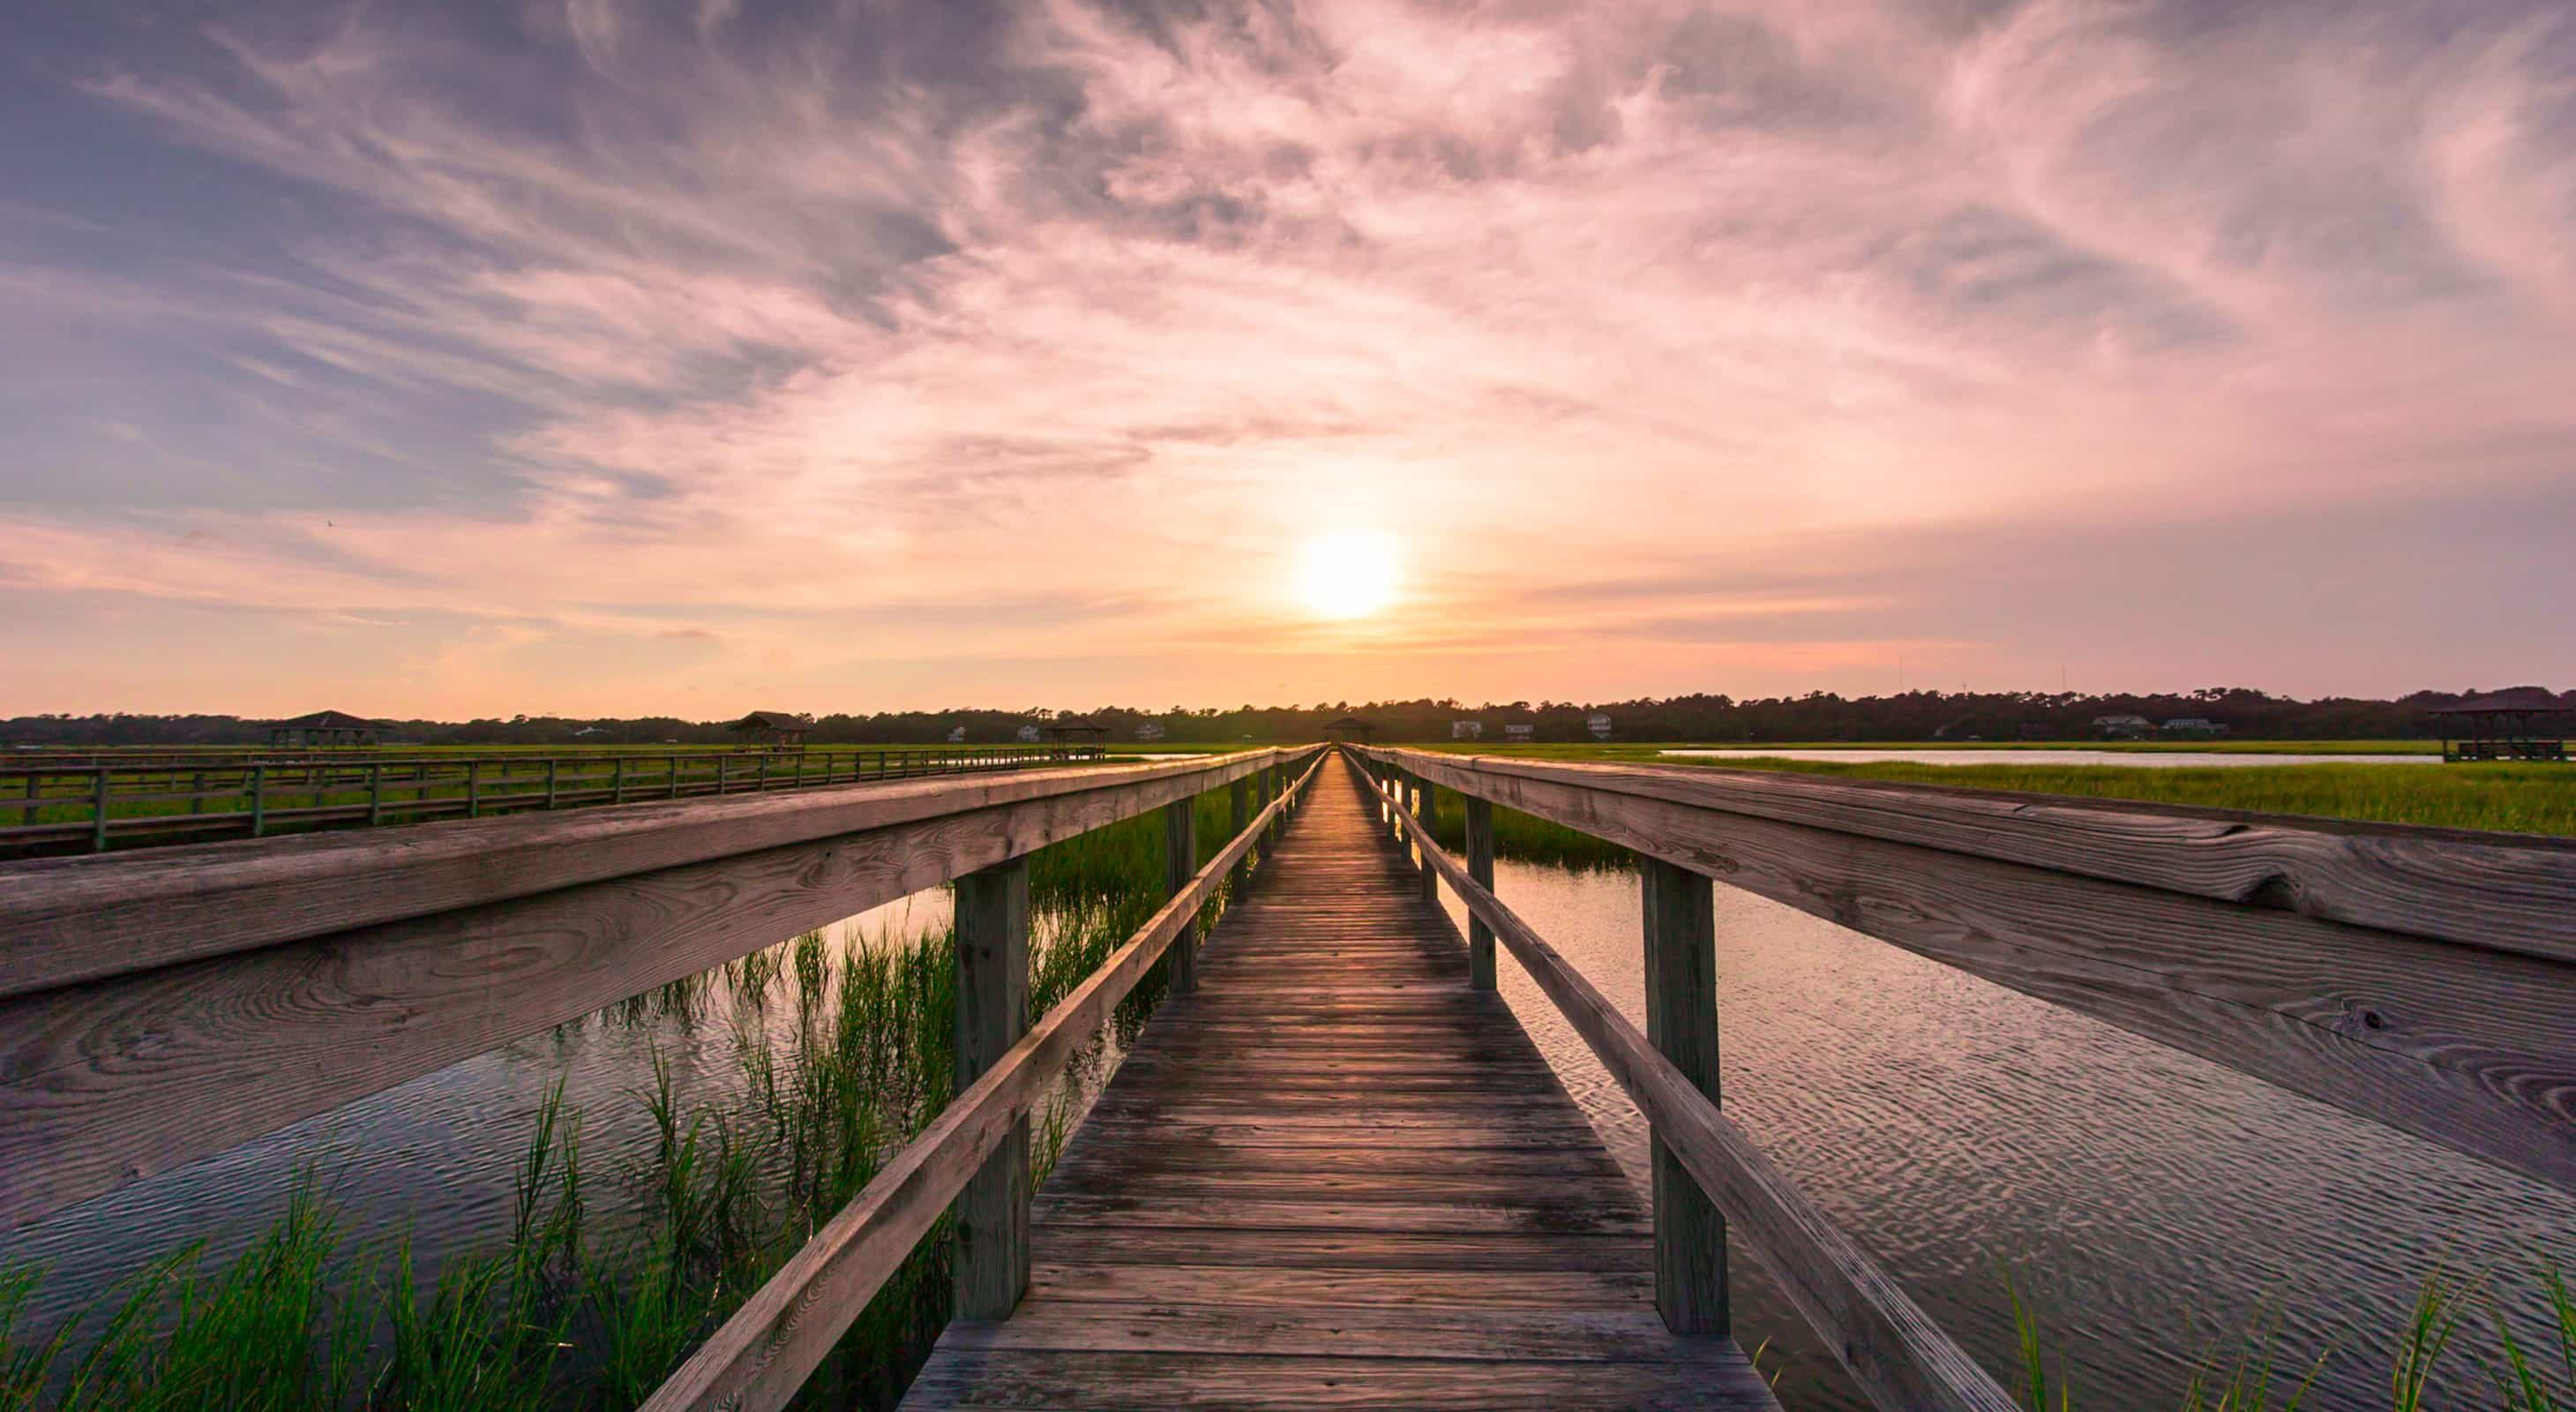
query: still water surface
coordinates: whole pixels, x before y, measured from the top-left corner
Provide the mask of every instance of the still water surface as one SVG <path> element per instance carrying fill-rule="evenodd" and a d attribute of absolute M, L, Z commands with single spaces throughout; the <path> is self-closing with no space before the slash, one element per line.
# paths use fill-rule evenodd
<path fill-rule="evenodd" d="M 1716 888 L 1723 1107 L 1829 1217 L 1879 1260 L 1936 1321 L 2000 1378 L 2016 1367 L 2013 1327 L 1999 1272 L 2006 1267 L 2067 1355 L 2083 1409 L 2172 1408 L 2197 1363 L 2266 1307 L 2281 1312 L 2283 1361 L 2301 1363 L 2335 1347 L 2310 1408 L 2387 1407 L 2390 1357 L 2425 1273 L 2496 1270 L 2518 1289 L 2540 1254 L 2576 1264 L 2576 1199 L 1738 890 Z M 1497 863 L 1497 894 L 1643 1027 L 1641 925 L 1636 874 Z M 1501 990 L 1642 1191 L 1647 1178 L 1644 1122 L 1552 1005 L 1504 953 Z M 1739 1245 L 1733 1254 L 1739 1342 L 1788 1354 L 1781 1399 L 1793 1410 L 1866 1408 L 1754 1258 Z M 2451 1382 L 2463 1396 L 2429 1406 L 2486 1407 L 2494 1394 L 2482 1373 Z M 2460 1334 L 2484 1344 L 2483 1311 Z"/>

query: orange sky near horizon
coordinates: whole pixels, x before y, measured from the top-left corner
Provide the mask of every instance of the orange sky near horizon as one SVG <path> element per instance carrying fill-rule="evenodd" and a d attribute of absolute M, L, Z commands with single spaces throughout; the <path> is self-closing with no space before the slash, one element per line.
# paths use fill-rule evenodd
<path fill-rule="evenodd" d="M 1396 0 L 1211 7 L 1189 20 L 1101 2 L 644 13 L 573 0 L 483 17 L 313 1 L 160 26 L 81 6 L 27 20 L 0 198 L 0 710 L 572 716 L 1413 698 L 1606 700 L 1696 692 L 2259 688 L 2306 696 L 2576 681 L 2576 639 L 2549 616 L 2576 595 L 2576 397 L 2576 17 L 2539 2 L 2429 18 L 2401 4 L 2218 10 L 2080 5 L 1536 4 L 1447 10 Z"/>

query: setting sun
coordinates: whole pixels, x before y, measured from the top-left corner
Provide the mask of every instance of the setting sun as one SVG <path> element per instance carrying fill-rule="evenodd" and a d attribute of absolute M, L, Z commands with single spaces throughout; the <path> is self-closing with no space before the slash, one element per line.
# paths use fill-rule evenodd
<path fill-rule="evenodd" d="M 1297 589 L 1308 608 L 1318 616 L 1336 619 L 1360 618 L 1380 611 L 1391 603 L 1396 591 L 1395 545 L 1389 536 L 1373 532 L 1337 532 L 1310 540 L 1301 551 Z"/>

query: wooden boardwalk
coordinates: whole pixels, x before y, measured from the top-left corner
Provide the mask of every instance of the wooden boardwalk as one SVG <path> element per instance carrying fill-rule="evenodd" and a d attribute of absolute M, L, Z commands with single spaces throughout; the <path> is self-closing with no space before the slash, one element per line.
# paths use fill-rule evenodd
<path fill-rule="evenodd" d="M 1674 1337 L 1656 1314 L 1650 1225 L 1644 1206 L 1499 996 L 1467 987 L 1464 943 L 1388 840 L 1348 768 L 1330 761 L 1252 885 L 1208 940 L 1196 993 L 1170 1000 L 1151 1022 L 1034 1203 L 1031 1287 L 1009 1321 L 952 1324 L 903 1403 L 915 1409 L 1333 1408 L 1776 1408 L 1733 1341 Z"/>

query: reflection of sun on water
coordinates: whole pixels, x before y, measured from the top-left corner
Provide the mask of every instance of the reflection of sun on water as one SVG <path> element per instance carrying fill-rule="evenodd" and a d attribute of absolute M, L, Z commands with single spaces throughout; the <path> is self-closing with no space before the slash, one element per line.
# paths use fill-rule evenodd
<path fill-rule="evenodd" d="M 1300 553 L 1298 591 L 1309 609 L 1320 617 L 1339 619 L 1363 617 L 1381 611 L 1393 601 L 1396 589 L 1396 549 L 1391 537 L 1377 532 L 1357 531 L 1326 534 L 1308 541 Z"/>

